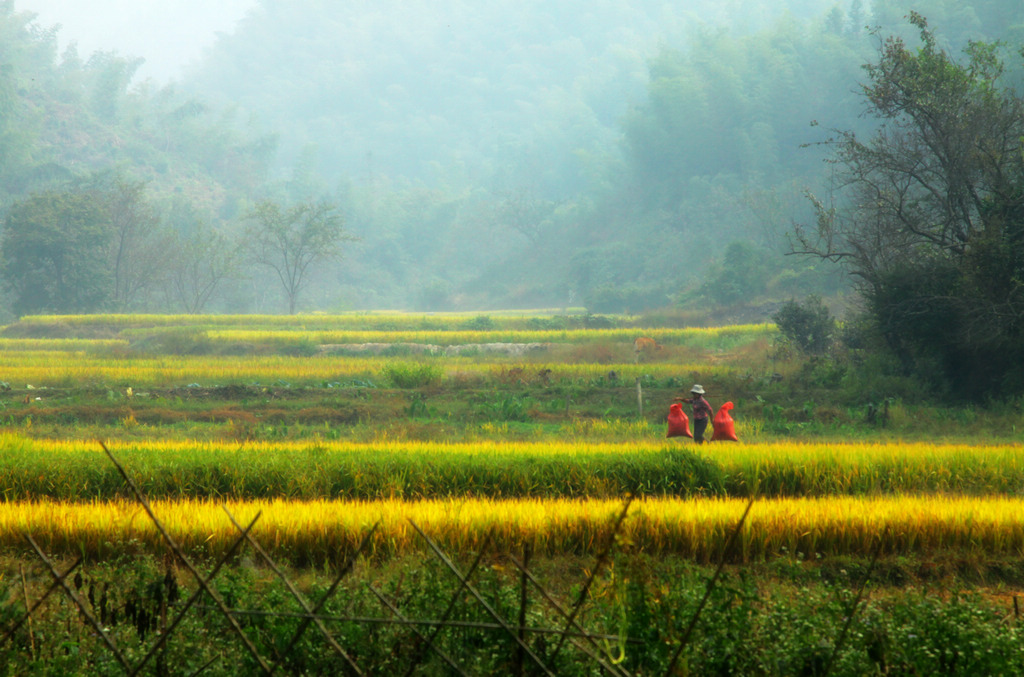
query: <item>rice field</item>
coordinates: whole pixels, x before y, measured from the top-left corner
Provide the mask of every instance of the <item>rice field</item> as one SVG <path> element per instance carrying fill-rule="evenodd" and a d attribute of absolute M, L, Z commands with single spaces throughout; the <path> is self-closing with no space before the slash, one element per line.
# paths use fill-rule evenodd
<path fill-rule="evenodd" d="M 401 498 L 412 501 L 464 497 L 509 499 L 733 496 L 755 498 L 918 495 L 1013 496 L 1024 494 L 1024 450 L 1018 445 L 836 443 L 797 443 L 715 444 L 696 450 L 663 441 L 596 443 L 581 439 L 570 441 L 516 442 L 485 440 L 468 443 L 396 440 L 362 443 L 320 440 L 230 442 L 158 439 L 139 441 L 111 441 L 108 446 L 154 498 L 259 499 L 286 497 L 296 500 L 371 500 Z M 122 479 L 96 441 L 32 439 L 19 434 L 0 435 L 0 483 L 5 501 L 65 500 L 79 502 L 131 497 Z"/>
<path fill-rule="evenodd" d="M 411 524 L 415 523 L 447 552 L 477 552 L 488 536 L 494 553 L 515 553 L 529 542 L 537 554 L 551 557 L 568 554 L 594 557 L 606 546 L 611 525 L 624 506 L 621 500 L 518 499 L 514 500 L 462 499 L 351 501 L 269 499 L 252 501 L 179 499 L 153 502 L 153 510 L 175 540 L 189 551 L 218 556 L 239 536 L 226 512 L 243 525 L 260 515 L 252 534 L 274 556 L 300 565 L 338 563 L 353 552 L 372 526 L 377 524 L 368 553 L 379 559 L 428 549 Z M 1024 501 L 1014 497 L 892 496 L 757 500 L 741 532 L 733 561 L 747 562 L 796 553 L 809 558 L 861 555 L 878 550 L 887 555 L 911 556 L 937 553 L 1017 558 L 1024 554 Z M 23 533 L 28 533 L 49 552 L 104 558 L 127 552 L 162 552 L 161 536 L 136 503 L 118 500 L 81 504 L 47 501 L 11 503 L 0 510 L 0 546 L 10 549 L 23 547 Z M 747 504 L 742 499 L 647 499 L 633 501 L 617 538 L 624 550 L 656 556 L 676 555 L 707 565 L 722 557 L 727 540 Z"/>
<path fill-rule="evenodd" d="M 766 323 L 712 327 L 668 328 L 628 326 L 634 324 L 624 318 L 609 317 L 609 322 L 626 325 L 615 328 L 573 328 L 584 323 L 579 313 L 574 316 L 550 313 L 546 315 L 492 312 L 485 315 L 464 313 L 360 313 L 279 315 L 189 315 L 117 314 L 63 315 L 38 315 L 21 317 L 17 323 L 24 329 L 43 328 L 59 331 L 86 332 L 99 330 L 131 336 L 140 336 L 152 331 L 221 331 L 226 335 L 254 337 L 259 336 L 294 340 L 297 336 L 307 338 L 326 332 L 371 333 L 385 341 L 407 341 L 414 336 L 431 335 L 481 339 L 491 343 L 502 337 L 510 337 L 519 343 L 531 339 L 600 340 L 621 338 L 631 343 L 639 333 L 659 341 L 708 340 L 720 337 L 748 337 L 755 334 L 771 334 L 776 331 L 774 325 Z M 546 325 L 561 324 L 566 328 L 552 329 Z M 488 328 L 483 330 L 476 328 L 483 324 Z"/>
<path fill-rule="evenodd" d="M 221 386 L 235 384 L 270 384 L 285 382 L 295 385 L 316 385 L 354 378 L 381 378 L 389 366 L 421 363 L 402 358 L 326 355 L 304 356 L 274 355 L 179 355 L 114 357 L 85 351 L 34 350 L 22 349 L 0 352 L 0 372 L 7 383 L 18 386 L 79 387 L 182 387 L 194 384 L 205 386 Z M 736 368 L 726 365 L 660 363 L 640 365 L 634 363 L 568 364 L 532 360 L 527 367 L 523 361 L 488 361 L 466 356 L 432 358 L 443 377 L 453 379 L 469 375 L 500 376 L 511 368 L 527 369 L 534 375 L 545 370 L 548 381 L 569 381 L 602 377 L 613 371 L 620 380 L 634 380 L 641 375 L 662 380 L 693 371 L 705 371 L 709 376 L 726 377 L 736 372 Z"/>
<path fill-rule="evenodd" d="M 540 620 L 540 593 L 529 596 L 511 558 L 532 556 L 530 569 L 566 607 L 579 597 L 587 624 L 635 642 L 607 658 L 633 664 L 629 674 L 663 674 L 709 576 L 719 563 L 728 563 L 695 632 L 690 657 L 699 674 L 720 655 L 762 657 L 757 674 L 813 674 L 822 649 L 851 627 L 846 674 L 886 673 L 877 646 L 900 647 L 904 658 L 922 647 L 917 637 L 952 618 L 921 650 L 965 654 L 973 646 L 1018 647 L 1018 622 L 998 617 L 976 600 L 963 617 L 957 599 L 917 604 L 908 591 L 933 579 L 944 594 L 970 576 L 1001 575 L 990 597 L 1013 596 L 1024 570 L 1024 449 L 1017 434 L 1019 411 L 920 410 L 892 396 L 867 407 L 829 402 L 828 388 L 794 400 L 789 379 L 841 380 L 843 374 L 776 357 L 776 328 L 763 324 L 710 328 L 636 327 L 631 319 L 508 315 L 362 313 L 324 316 L 31 316 L 0 332 L 0 575 L 8 584 L 0 614 L 13 619 L 53 582 L 25 537 L 64 567 L 81 556 L 83 576 L 70 581 L 123 647 L 132 652 L 171 617 L 170 584 L 191 584 L 104 446 L 141 491 L 162 526 L 204 572 L 238 541 L 238 524 L 253 522 L 252 537 L 302 588 L 318 593 L 368 538 L 333 612 L 359 616 L 332 626 L 374 674 L 394 666 L 396 648 L 412 648 L 410 631 L 387 612 L 380 625 L 365 623 L 363 614 L 379 615 L 379 589 L 419 618 L 434 618 L 463 592 L 444 577 L 433 544 L 462 565 L 482 554 L 474 583 L 486 579 L 487 595 L 527 626 L 562 626 L 562 619 Z M 57 597 L 0 652 L 25 675 L 42 664 L 123 675 L 67 596 Z M 717 407 L 730 400 L 739 440 L 696 446 L 688 438 L 665 438 L 667 403 L 702 382 Z M 245 544 L 215 581 L 236 608 L 280 612 L 285 592 L 256 561 L 256 548 Z M 197 656 L 220 656 L 230 675 L 246 656 L 210 624 L 209 609 L 194 609 L 169 654 L 183 666 Z M 468 674 L 516 674 L 495 648 L 495 633 L 448 628 L 443 642 L 454 654 L 472 656 L 479 647 L 493 667 Z M 878 559 L 910 583 L 869 602 L 851 626 L 850 600 Z M 298 618 L 253 616 L 243 621 L 265 656 L 276 655 Z M 940 672 L 944 659 L 907 661 L 922 675 Z M 323 667 L 319 644 L 312 641 L 296 655 Z M 662 347 L 636 355 L 633 339 L 651 337 Z M 1014 672 L 1015 658 L 988 672 Z M 594 573 L 585 601 L 578 586 Z M 560 665 L 577 665 L 577 656 L 565 652 Z"/>
<path fill-rule="evenodd" d="M 583 387 L 629 402 L 644 381 L 667 393 L 693 378 L 711 384 L 767 377 L 776 366 L 753 361 L 776 330 L 764 324 L 717 328 L 551 327 L 552 317 L 368 314 L 328 316 L 40 316 L 21 319 L 17 333 L 0 337 L 0 379 L 24 398 L 0 439 L 0 541 L 14 548 L 27 528 L 55 550 L 91 552 L 105 556 L 124 548 L 157 548 L 151 526 L 142 520 L 118 474 L 91 438 L 34 434 L 32 411 L 45 414 L 48 400 L 89 387 L 106 397 L 52 415 L 73 418 L 86 409 L 114 409 L 123 424 L 109 446 L 191 546 L 219 548 L 231 537 L 220 504 L 246 516 L 262 510 L 261 535 L 297 562 L 336 559 L 372 521 L 385 525 L 373 549 L 381 556 L 416 548 L 407 521 L 430 525 L 452 548 L 473 550 L 487 530 L 497 529 L 504 548 L 531 540 L 547 553 L 594 553 L 611 516 L 628 495 L 637 499 L 622 541 L 643 552 L 679 554 L 703 562 L 713 560 L 746 498 L 756 499 L 756 510 L 744 531 L 741 559 L 774 557 L 786 552 L 866 555 L 879 542 L 891 553 L 972 550 L 1015 556 L 1021 547 L 1020 496 L 1024 490 L 1024 449 L 1017 443 L 979 444 L 886 440 L 816 442 L 760 439 L 756 421 L 738 420 L 741 443 L 693 447 L 684 441 L 664 439 L 661 425 L 603 415 L 572 416 L 572 397 Z M 252 422 L 237 439 L 193 439 L 161 431 L 174 423 L 138 424 L 147 406 L 189 417 L 199 416 L 181 394 L 149 396 L 148 389 L 246 385 L 310 388 L 292 396 L 299 408 L 355 383 L 345 402 L 375 397 L 404 402 L 386 411 L 410 419 L 432 415 L 428 397 L 465 388 L 470 413 L 489 412 L 506 418 L 479 424 L 480 438 L 460 442 L 431 436 L 395 439 L 392 426 L 381 425 L 369 441 L 323 438 L 314 425 L 299 429 L 298 440 L 260 439 L 266 428 Z M 482 352 L 370 355 L 338 346 L 387 345 L 479 346 L 499 343 L 548 346 L 529 358 Z M 642 333 L 665 346 L 656 359 L 634 357 L 631 340 Z M 434 371 L 421 387 L 387 382 L 424 364 Z M 205 348 L 201 354 L 159 352 L 169 336 L 187 349 L 195 339 Z M 262 410 L 222 409 L 221 417 L 240 416 L 257 422 Z M 512 440 L 508 421 L 533 428 L 526 439 Z M 261 346 L 221 355 L 209 346 Z M 60 330 L 62 337 L 36 338 L 25 333 Z M 280 409 L 273 416 L 286 418 L 300 409 Z M 558 420 L 546 429 L 532 422 Z"/>
<path fill-rule="evenodd" d="M 632 344 L 639 332 L 634 328 L 617 329 L 580 329 L 546 330 L 513 329 L 503 330 L 413 330 L 398 332 L 391 330 L 327 330 L 213 329 L 206 332 L 207 337 L 215 341 L 286 345 L 307 342 L 329 345 L 343 344 L 394 343 L 398 337 L 402 342 L 444 346 L 500 343 L 545 344 L 616 342 Z M 721 328 L 653 329 L 643 330 L 643 334 L 665 345 L 693 345 L 703 342 L 753 339 L 772 335 L 776 331 L 773 325 L 759 324 Z"/>

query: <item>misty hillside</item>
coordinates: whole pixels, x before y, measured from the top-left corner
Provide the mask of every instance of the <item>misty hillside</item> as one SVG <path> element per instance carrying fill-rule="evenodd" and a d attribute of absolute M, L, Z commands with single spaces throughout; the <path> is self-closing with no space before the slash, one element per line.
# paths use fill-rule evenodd
<path fill-rule="evenodd" d="M 287 3 L 264 2 L 213 49 L 187 83 L 205 97 L 236 103 L 281 134 L 281 161 L 320 181 L 313 189 L 344 194 L 352 227 L 364 240 L 341 276 L 351 287 L 370 279 L 377 293 L 393 288 L 420 290 L 404 300 L 424 306 L 584 304 L 622 311 L 624 300 L 597 301 L 611 289 L 628 289 L 632 307 L 666 304 L 682 284 L 706 272 L 711 259 L 735 239 L 753 240 L 756 247 L 774 244 L 751 236 L 752 219 L 736 193 L 785 187 L 773 200 L 794 203 L 795 175 L 820 172 L 820 155 L 798 147 L 823 137 L 808 127 L 813 118 L 845 123 L 857 120 L 853 89 L 867 45 L 856 17 L 843 16 L 826 26 L 826 3 L 740 3 L 698 2 L 678 7 L 652 2 L 559 4 L 556 12 L 546 3 L 372 3 L 304 11 Z M 384 296 L 370 305 L 403 303 Z"/>
<path fill-rule="evenodd" d="M 372 305 L 414 304 L 421 307 L 585 304 L 598 310 L 621 310 L 667 303 L 717 269 L 728 268 L 727 245 L 755 260 L 777 256 L 786 224 L 806 209 L 801 192 L 823 180 L 822 153 L 802 146 L 823 140 L 828 131 L 810 125 L 862 128 L 857 90 L 860 68 L 877 42 L 863 27 L 881 18 L 902 32 L 904 11 L 897 2 L 876 2 L 871 16 L 860 2 L 689 2 L 448 3 L 392 2 L 305 5 L 266 0 L 216 45 L 186 83 L 205 96 L 238 104 L 280 135 L 282 176 L 317 177 L 310 189 L 340 194 L 355 232 L 364 239 L 338 279 Z M 1012 24 L 1008 2 L 977 3 L 969 10 L 938 1 L 932 9 L 957 43 Z M 746 284 L 763 289 L 778 274 L 786 282 L 773 293 L 793 296 L 828 281 L 802 270 L 799 262 L 779 260 Z M 749 294 L 741 290 L 711 300 L 734 301 Z M 387 289 L 402 289 L 406 296 L 396 300 Z M 368 279 L 372 290 L 356 291 Z"/>
<path fill-rule="evenodd" d="M 65 191 L 124 189 L 148 215 L 145 247 L 186 252 L 245 252 L 253 207 L 268 198 L 284 205 L 323 200 L 339 207 L 348 235 L 342 260 L 314 266 L 297 307 L 301 310 L 368 308 L 462 309 L 583 306 L 594 312 L 624 312 L 673 305 L 763 314 L 781 299 L 841 290 L 841 277 L 834 268 L 785 255 L 787 230 L 813 213 L 803 193 L 824 187 L 830 174 L 821 145 L 835 128 L 868 131 L 858 84 L 883 35 L 913 36 L 903 1 L 760 1 L 496 3 L 261 1 L 230 35 L 223 35 L 181 82 L 162 87 L 133 79 L 140 60 L 111 52 L 57 54 L 55 35 L 5 0 L 0 3 L 0 180 L 0 198 L 5 212 L 27 196 L 50 190 L 52 207 Z M 1024 11 L 1017 0 L 915 2 L 950 49 L 960 50 L 969 39 L 1021 39 Z M 214 290 L 182 307 L 239 312 L 281 310 L 285 302 L 278 284 L 251 262 L 224 256 Z M 198 254 L 187 254 L 174 271 L 149 267 L 146 283 L 128 296 L 98 294 L 97 309 L 158 310 L 178 308 L 183 270 L 196 270 Z"/>
<path fill-rule="evenodd" d="M 460 0 L 441 3 L 397 1 L 301 4 L 264 0 L 241 22 L 233 35 L 223 37 L 186 81 L 205 96 L 243 106 L 271 128 L 280 129 L 285 161 L 311 146 L 316 149 L 319 170 L 329 179 L 374 173 L 435 181 L 481 171 L 493 173 L 513 163 L 531 177 L 539 170 L 559 183 L 574 180 L 572 153 L 610 148 L 620 134 L 619 121 L 630 105 L 643 99 L 650 59 L 664 46 L 686 46 L 698 32 L 744 35 L 769 27 L 783 15 L 811 19 L 832 4 L 825 0 L 794 0 L 790 2 L 720 2 L 708 0 L 671 4 L 649 0 L 618 2 L 574 0 L 560 3 L 502 1 L 484 4 Z"/>

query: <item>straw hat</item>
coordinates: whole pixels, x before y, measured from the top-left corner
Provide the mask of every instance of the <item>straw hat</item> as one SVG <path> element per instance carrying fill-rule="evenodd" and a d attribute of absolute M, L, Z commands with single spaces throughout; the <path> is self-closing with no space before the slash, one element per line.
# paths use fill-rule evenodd
<path fill-rule="evenodd" d="M 691 389 L 691 393 L 702 394 L 706 393 L 705 392 L 704 388 L 700 385 L 695 384 Z"/>

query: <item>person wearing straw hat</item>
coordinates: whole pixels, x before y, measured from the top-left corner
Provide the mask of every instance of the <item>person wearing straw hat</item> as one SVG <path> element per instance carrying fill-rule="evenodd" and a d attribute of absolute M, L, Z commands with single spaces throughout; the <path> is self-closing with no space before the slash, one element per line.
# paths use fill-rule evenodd
<path fill-rule="evenodd" d="M 713 412 L 712 405 L 704 398 L 705 390 L 701 385 L 695 383 L 690 392 L 693 397 L 685 398 L 675 398 L 676 401 L 680 401 L 692 404 L 694 424 L 693 437 L 695 443 L 704 443 L 704 434 Z"/>

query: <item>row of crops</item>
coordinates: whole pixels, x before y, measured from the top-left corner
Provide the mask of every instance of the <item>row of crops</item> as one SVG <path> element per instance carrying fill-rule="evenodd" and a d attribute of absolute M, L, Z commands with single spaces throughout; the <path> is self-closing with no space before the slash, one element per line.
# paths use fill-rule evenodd
<path fill-rule="evenodd" d="M 515 315 L 474 316 L 454 314 L 359 314 L 282 316 L 252 315 L 187 316 L 151 315 L 27 316 L 3 331 L 5 341 L 24 337 L 38 339 L 77 339 L 87 346 L 89 341 L 114 340 L 131 343 L 154 337 L 200 335 L 218 341 L 282 344 L 347 344 L 407 342 L 446 345 L 507 342 L 522 343 L 623 341 L 630 344 L 640 334 L 656 339 L 659 343 L 681 345 L 714 342 L 742 342 L 754 337 L 775 334 L 775 325 L 765 323 L 715 327 L 638 327 L 627 318 L 601 318 L 600 323 L 585 316 L 524 317 Z"/>
<path fill-rule="evenodd" d="M 163 434 L 161 424 L 125 426 L 109 445 L 166 516 L 179 514 L 184 543 L 221 543 L 231 529 L 186 517 L 233 500 L 242 511 L 262 500 L 278 517 L 267 519 L 270 541 L 302 561 L 321 561 L 327 552 L 342 553 L 368 525 L 390 515 L 379 552 L 401 552 L 407 539 L 399 513 L 435 524 L 455 547 L 469 547 L 497 523 L 508 523 L 507 547 L 531 539 L 576 553 L 592 551 L 613 507 L 629 496 L 637 499 L 628 538 L 642 550 L 710 557 L 741 511 L 736 502 L 755 498 L 755 509 L 743 535 L 749 556 L 762 557 L 795 549 L 850 552 L 869 548 L 865 534 L 888 534 L 893 552 L 921 548 L 994 548 L 1004 553 L 1019 548 L 1019 494 L 1024 488 L 1021 446 L 1012 444 L 869 443 L 802 443 L 747 440 L 740 420 L 741 443 L 692 447 L 678 440 L 665 441 L 661 427 L 639 426 L 608 444 L 593 425 L 566 439 L 548 438 L 540 426 L 529 443 L 484 439 L 458 444 L 435 439 L 391 440 L 385 434 L 367 443 L 313 438 L 271 443 L 260 441 L 257 426 L 243 440 L 201 441 Z M 616 346 L 631 358 L 636 327 L 538 328 L 522 317 L 354 315 L 288 318 L 239 316 L 101 316 L 24 318 L 19 325 L 20 338 L 0 338 L 0 379 L 9 384 L 33 384 L 17 407 L 42 413 L 52 392 L 87 387 L 106 393 L 107 402 L 90 402 L 76 409 L 113 407 L 132 423 L 151 389 L 216 384 L 288 383 L 333 386 L 379 378 L 407 358 L 350 353 L 201 355 L 139 353 L 127 348 L 166 331 L 199 331 L 211 341 L 298 344 L 431 342 L 443 345 L 500 343 Z M 29 417 L 9 417 L 20 432 L 0 437 L 0 481 L 5 501 L 0 526 L 11 544 L 29 524 L 52 548 L 98 552 L 151 541 L 145 521 L 133 518 L 129 492 L 98 444 L 89 440 L 33 438 Z M 484 354 L 432 356 L 440 377 L 428 380 L 432 389 L 518 387 L 538 398 L 549 384 L 615 376 L 628 389 L 645 379 L 699 378 L 708 384 L 762 368 L 737 355 L 775 332 L 769 324 L 709 329 L 651 329 L 642 331 L 662 343 L 670 359 L 620 361 L 501 361 Z M 305 393 L 291 411 L 325 406 L 319 395 Z M 62 338 L 32 338 L 33 327 L 66 332 Z M 183 406 L 180 397 L 161 399 L 163 409 Z M 701 361 L 677 362 L 693 352 Z M 929 538 L 916 537 L 926 524 Z"/>
<path fill-rule="evenodd" d="M 479 552 L 486 540 L 492 553 L 518 553 L 528 542 L 536 554 L 551 557 L 569 554 L 595 557 L 604 546 L 609 527 L 624 508 L 621 500 L 514 499 L 508 501 L 458 498 L 409 502 L 401 499 L 366 501 L 297 500 L 209 501 L 181 499 L 154 502 L 152 507 L 171 536 L 188 551 L 220 556 L 239 536 L 231 518 L 243 525 L 260 516 L 251 534 L 278 559 L 302 565 L 342 564 L 376 525 L 367 553 L 378 559 L 427 550 L 411 523 L 415 523 L 449 553 Z M 788 554 L 819 557 L 863 555 L 879 551 L 888 555 L 931 555 L 938 552 L 990 557 L 1019 557 L 1024 550 L 1024 519 L 1019 498 L 933 496 L 797 498 L 756 500 L 730 558 L 735 562 L 749 562 Z M 10 549 L 23 547 L 23 534 L 27 532 L 48 552 L 85 555 L 97 559 L 162 550 L 162 536 L 134 502 L 117 500 L 83 504 L 47 501 L 11 503 L 0 510 L 0 546 Z M 742 499 L 648 499 L 633 501 L 616 538 L 626 550 L 654 556 L 677 555 L 706 565 L 723 558 L 727 540 L 747 504 Z"/>
<path fill-rule="evenodd" d="M 502 498 L 513 499 L 654 497 L 658 498 L 717 497 L 792 498 L 806 497 L 919 495 L 926 494 L 1016 497 L 1024 490 L 1024 449 L 1018 446 L 911 443 L 815 443 L 713 444 L 698 453 L 681 445 L 651 442 L 620 443 L 479 441 L 471 443 L 388 441 L 369 443 L 311 441 L 238 443 L 154 440 L 110 442 L 109 446 L 153 498 L 254 499 L 338 500 Z M 130 491 L 96 441 L 38 440 L 11 434 L 0 436 L 0 481 L 6 502 L 49 500 L 84 502 L 131 498 Z"/>
<path fill-rule="evenodd" d="M 261 656 L 281 658 L 293 674 L 356 674 L 323 640 L 306 637 L 289 651 L 284 640 L 301 635 L 301 609 L 265 567 L 264 554 L 290 570 L 285 576 L 312 599 L 347 572 L 320 619 L 366 674 L 421 670 L 422 674 L 531 674 L 519 649 L 534 649 L 552 674 L 1019 674 L 1019 623 L 1001 600 L 965 599 L 951 585 L 950 571 L 996 572 L 1008 586 L 1024 580 L 1024 458 L 1011 411 L 977 439 L 901 439 L 878 421 L 900 421 L 918 413 L 894 400 L 879 403 L 870 415 L 821 400 L 836 424 L 815 435 L 786 424 L 789 409 L 808 417 L 819 403 L 790 403 L 780 394 L 803 366 L 775 356 L 776 330 L 767 324 L 705 329 L 637 329 L 625 318 L 354 314 L 342 316 L 268 317 L 81 316 L 27 318 L 0 333 L 0 565 L 0 616 L 9 632 L 0 657 L 17 674 L 125 674 L 154 643 L 170 637 L 153 664 L 157 674 L 257 674 Z M 716 405 L 733 399 L 739 440 L 697 446 L 685 438 L 665 438 L 667 404 L 695 382 L 704 383 Z M 169 551 L 161 528 L 214 583 L 223 602 L 239 611 L 240 632 L 206 602 L 184 609 L 201 591 Z M 602 633 L 594 649 L 559 648 L 564 619 L 547 602 L 577 607 L 587 630 Z M 886 580 L 924 583 L 857 602 L 877 563 Z M 420 659 L 419 622 L 455 660 Z M 663 346 L 636 355 L 632 340 L 643 333 Z M 469 584 L 501 612 L 491 614 L 467 598 Z M 7 622 L 38 602 L 42 607 L 19 629 Z M 500 617 L 519 629 L 522 644 L 493 626 Z M 60 570 L 65 590 L 42 604 Z M 458 616 L 442 631 L 436 624 L 448 608 Z M 468 577 L 450 577 L 448 556 Z M 974 412 L 959 408 L 957 423 L 968 424 Z M 121 470 L 148 501 L 137 501 Z M 123 665 L 111 660 L 113 646 L 123 651 Z M 941 597 L 924 589 L 934 580 Z"/>
<path fill-rule="evenodd" d="M 188 385 L 267 384 L 285 382 L 296 385 L 324 385 L 355 379 L 379 378 L 387 374 L 389 367 L 405 358 L 327 355 L 307 356 L 265 355 L 183 355 L 114 357 L 74 351 L 0 351 L 0 372 L 8 384 L 71 388 L 85 386 L 179 387 Z M 736 370 L 726 365 L 663 363 L 639 365 L 631 362 L 570 364 L 534 361 L 527 370 L 520 367 L 521 379 L 537 379 L 542 372 L 547 382 L 587 380 L 606 376 L 612 371 L 620 381 L 632 381 L 641 376 L 662 379 L 702 370 L 709 376 L 725 377 Z M 445 357 L 436 366 L 437 375 L 453 381 L 504 377 L 508 372 L 506 358 L 499 364 L 476 357 Z"/>
<path fill-rule="evenodd" d="M 246 519 L 258 511 L 263 515 L 256 533 L 279 557 L 303 564 L 336 561 L 352 551 L 372 524 L 379 524 L 371 550 L 378 556 L 400 555 L 423 546 L 410 529 L 409 519 L 428 528 L 438 541 L 458 552 L 474 550 L 488 536 L 497 550 L 516 551 L 528 542 L 546 555 L 595 553 L 625 496 L 636 496 L 620 536 L 633 549 L 655 555 L 670 553 L 706 562 L 722 555 L 728 533 L 742 512 L 747 494 L 755 500 L 736 555 L 742 561 L 799 552 L 826 555 L 863 555 L 879 547 L 884 553 L 913 554 L 944 552 L 1014 557 L 1024 552 L 1024 520 L 1019 492 L 1024 476 L 1019 448 L 951 445 L 714 445 L 706 456 L 679 449 L 584 444 L 458 445 L 399 443 L 357 446 L 306 445 L 192 446 L 180 443 L 114 445 L 114 452 L 150 496 L 159 498 L 156 510 L 180 543 L 219 553 L 237 535 L 222 507 Z M 106 557 L 121 551 L 160 549 L 160 536 L 129 497 L 111 463 L 97 449 L 73 442 L 45 442 L 6 437 L 0 472 L 7 500 L 0 511 L 0 542 L 16 548 L 26 530 L 51 551 Z"/>

